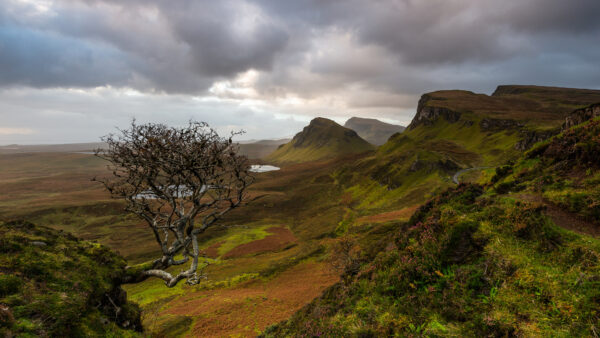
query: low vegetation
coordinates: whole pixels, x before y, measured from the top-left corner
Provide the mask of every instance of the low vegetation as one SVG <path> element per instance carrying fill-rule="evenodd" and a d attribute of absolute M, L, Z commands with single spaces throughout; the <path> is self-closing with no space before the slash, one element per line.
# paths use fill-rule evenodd
<path fill-rule="evenodd" d="M 0 223 L 0 336 L 13 337 L 56 336 L 87 337 L 137 337 L 142 330 L 139 307 L 135 304 L 128 302 L 126 294 L 120 287 L 126 264 L 125 260 L 108 248 L 96 243 L 80 240 L 66 233 L 39 226 L 23 221 Z"/>
<path fill-rule="evenodd" d="M 289 320 L 266 330 L 265 336 L 408 336 L 413 335 L 446 336 L 545 336 L 549 335 L 588 336 L 597 331 L 598 315 L 600 242 L 593 238 L 573 234 L 557 226 L 544 214 L 542 206 L 490 195 L 479 185 L 462 185 L 438 196 L 421 207 L 408 223 L 398 225 L 395 239 L 383 250 L 372 257 L 351 275 L 347 272 L 345 279 L 326 291 L 324 295 L 297 313 Z"/>

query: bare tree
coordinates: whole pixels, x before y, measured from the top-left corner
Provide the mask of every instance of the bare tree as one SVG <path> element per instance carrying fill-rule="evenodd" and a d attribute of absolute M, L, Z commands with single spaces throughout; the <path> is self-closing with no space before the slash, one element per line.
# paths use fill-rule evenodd
<path fill-rule="evenodd" d="M 157 277 L 163 279 L 168 287 L 172 287 L 185 278 L 188 284 L 197 284 L 202 276 L 202 269 L 205 265 L 199 269 L 200 252 L 198 242 L 198 236 L 229 212 L 241 205 L 246 198 L 246 189 L 253 182 L 247 158 L 237 154 L 237 146 L 232 142 L 233 132 L 229 138 L 222 138 L 205 123 L 191 122 L 185 128 L 175 128 L 153 123 L 139 125 L 133 120 L 130 129 L 120 130 L 120 135 L 111 134 L 102 138 L 107 145 L 107 150 L 96 149 L 95 155 L 110 162 L 108 166 L 112 173 L 109 177 L 93 179 L 103 184 L 113 197 L 124 199 L 127 204 L 126 210 L 135 214 L 146 222 L 162 252 L 163 256 L 151 262 L 128 269 L 124 283 L 141 281 L 149 277 Z M 171 266 L 184 264 L 190 262 L 189 268 L 173 275 L 165 270 Z"/>

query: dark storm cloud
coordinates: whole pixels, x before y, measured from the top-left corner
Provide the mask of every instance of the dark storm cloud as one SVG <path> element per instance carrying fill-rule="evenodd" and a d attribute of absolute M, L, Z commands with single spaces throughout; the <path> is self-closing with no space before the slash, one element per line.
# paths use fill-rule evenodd
<path fill-rule="evenodd" d="M 341 27 L 356 34 L 366 44 L 378 44 L 385 47 L 409 64 L 434 63 L 453 63 L 470 61 L 489 62 L 510 57 L 522 52 L 535 43 L 536 34 L 586 34 L 597 39 L 600 26 L 600 0 L 524 0 L 520 1 L 470 0 L 430 0 L 426 1 L 408 0 L 373 1 L 354 0 L 334 1 L 300 0 L 296 1 L 256 0 L 269 10 L 272 15 L 284 17 L 289 21 L 310 26 L 334 26 Z"/>
<path fill-rule="evenodd" d="M 0 112 L 4 121 L 12 109 L 25 119 L 16 121 L 12 127 L 22 130 L 49 97 L 41 89 L 52 90 L 53 95 L 74 95 L 70 89 L 83 89 L 92 93 L 100 87 L 113 92 L 81 119 L 100 118 L 103 109 L 119 111 L 134 99 L 126 95 L 120 96 L 132 89 L 144 94 L 131 109 L 141 115 L 144 110 L 156 111 L 155 105 L 165 110 L 185 110 L 170 99 L 181 94 L 191 105 L 197 98 L 221 102 L 218 109 L 213 105 L 199 105 L 200 116 L 227 115 L 227 108 L 250 116 L 255 111 L 278 121 L 271 130 L 281 129 L 286 117 L 292 116 L 304 120 L 319 114 L 342 119 L 351 115 L 385 118 L 408 124 L 421 93 L 440 89 L 464 89 L 490 93 L 500 83 L 600 88 L 600 0 L 0 0 L 0 94 L 12 103 Z M 70 105 L 69 100 L 52 102 L 52 115 L 61 111 L 73 112 L 86 105 Z M 11 87 L 27 91 L 27 88 L 41 88 L 40 91 L 29 95 L 15 94 Z M 230 126 L 237 116 L 233 113 L 217 122 Z M 109 113 L 96 125 L 106 125 L 114 118 Z M 33 104 L 24 97 L 39 97 L 40 102 Z M 53 120 L 49 117 L 43 123 L 49 129 Z M 259 130 L 263 121 L 247 128 Z M 251 124 L 254 118 L 240 119 Z"/>
<path fill-rule="evenodd" d="M 373 69 L 373 74 L 365 74 L 361 63 L 379 64 L 379 60 L 354 59 L 354 67 L 344 68 L 331 61 L 315 62 L 313 56 L 319 53 L 313 42 L 332 30 L 352 36 L 357 47 L 373 45 L 381 47 L 385 52 L 378 55 L 393 72 L 410 66 L 433 65 L 450 68 L 457 64 L 470 63 L 494 65 L 524 54 L 537 55 L 553 49 L 553 40 L 546 37 L 576 35 L 582 40 L 581 50 L 572 52 L 578 54 L 596 53 L 597 49 L 592 43 L 598 42 L 600 2 L 596 0 L 526 0 L 517 2 L 482 0 L 430 1 L 396 0 L 385 1 L 357 0 L 336 1 L 299 0 L 291 1 L 269 0 L 244 1 L 240 0 L 210 1 L 138 1 L 63 0 L 52 4 L 53 15 L 40 15 L 23 19 L 20 15 L 31 8 L 17 1 L 7 1 L 0 12 L 0 16 L 16 24 L 2 26 L 2 65 L 5 75 L 0 79 L 4 85 L 25 84 L 36 86 L 69 86 L 128 85 L 144 90 L 163 90 L 169 92 L 201 93 L 217 79 L 230 78 L 249 69 L 261 70 L 274 81 L 279 78 L 294 81 L 294 76 L 275 74 L 276 69 L 285 73 L 295 66 L 309 66 L 316 72 L 332 76 L 334 89 L 336 76 L 344 81 L 371 82 L 373 86 L 388 85 L 385 80 L 377 82 L 381 70 Z M 397 65 L 390 64 L 387 59 L 393 60 Z"/>
<path fill-rule="evenodd" d="M 110 84 L 118 86 L 125 85 L 130 71 L 126 64 L 128 57 L 118 50 L 108 46 L 100 46 L 84 41 L 77 40 L 55 34 L 27 29 L 22 27 L 6 25 L 0 25 L 0 86 L 15 85 L 21 85 L 35 87 L 82 87 L 99 86 Z"/>
<path fill-rule="evenodd" d="M 167 16 L 176 36 L 189 46 L 194 65 L 198 73 L 210 76 L 222 76 L 227 77 L 251 68 L 268 71 L 276 55 L 285 47 L 288 37 L 285 31 L 260 13 L 260 9 L 235 1 L 218 1 L 208 2 L 182 1 L 169 4 L 163 7 L 163 14 Z"/>
<path fill-rule="evenodd" d="M 600 27 L 600 20 L 597 19 L 600 12 L 600 1 L 594 0 L 574 0 L 570 1 L 558 0 L 529 0 L 531 1 L 516 2 L 512 5 L 509 11 L 500 18 L 506 20 L 517 30 L 522 30 L 532 32 L 553 32 L 566 34 L 575 33 L 590 35 L 597 34 Z"/>
<path fill-rule="evenodd" d="M 269 70 L 275 57 L 285 46 L 288 39 L 287 33 L 262 14 L 258 8 L 240 1 L 217 1 L 141 2 L 61 1 L 53 5 L 52 13 L 44 13 L 34 16 L 19 15 L 31 10 L 30 6 L 10 1 L 0 6 L 0 15 L 7 16 L 13 26 L 0 26 L 3 36 L 1 57 L 4 62 L 3 69 L 12 69 L 12 74 L 2 79 L 4 85 L 24 84 L 45 85 L 49 87 L 69 85 L 76 86 L 127 85 L 144 90 L 155 90 L 201 94 L 216 79 L 229 77 L 249 69 Z M 103 75 L 102 67 L 98 62 L 105 59 L 118 61 L 126 66 L 125 73 L 120 69 L 111 69 L 112 64 L 105 65 L 104 73 L 120 72 L 118 79 Z M 81 57 L 73 63 L 70 56 L 57 57 L 69 50 L 88 56 L 89 72 L 83 72 L 79 66 L 85 61 Z M 40 67 L 55 69 L 53 78 L 48 72 L 38 72 Z M 89 81 L 87 73 L 100 75 L 93 81 Z M 79 81 L 73 81 L 76 76 L 84 77 Z M 32 68 L 29 63 L 42 66 Z M 122 55 L 112 55 L 115 50 Z"/>

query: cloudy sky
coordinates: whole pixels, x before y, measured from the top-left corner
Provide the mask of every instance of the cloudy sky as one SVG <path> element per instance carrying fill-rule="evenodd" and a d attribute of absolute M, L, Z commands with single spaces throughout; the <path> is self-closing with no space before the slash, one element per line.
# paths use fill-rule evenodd
<path fill-rule="evenodd" d="M 531 84 L 600 89 L 600 1 L 594 0 L 189 0 L 0 0 L 0 144 L 20 143 L 25 144 L 97 141 L 100 136 L 126 125 L 134 117 L 139 120 L 181 125 L 190 119 L 206 121 L 221 132 L 244 129 L 246 139 L 290 137 L 315 116 L 325 116 L 342 123 L 350 116 L 372 117 L 405 125 L 411 121 L 419 96 L 424 92 L 441 89 L 466 89 L 490 94 L 498 84 Z"/>

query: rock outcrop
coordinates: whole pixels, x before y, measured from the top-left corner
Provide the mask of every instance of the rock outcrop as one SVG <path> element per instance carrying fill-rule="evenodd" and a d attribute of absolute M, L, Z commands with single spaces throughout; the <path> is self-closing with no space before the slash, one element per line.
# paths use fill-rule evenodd
<path fill-rule="evenodd" d="M 408 127 L 408 129 L 413 129 L 420 125 L 430 125 L 440 118 L 442 118 L 451 123 L 455 123 L 460 119 L 461 113 L 444 107 L 430 106 L 426 104 L 432 99 L 430 95 L 425 94 L 421 98 L 418 103 L 417 112 L 415 116 Z"/>
<path fill-rule="evenodd" d="M 483 118 L 479 124 L 480 128 L 484 131 L 495 131 L 515 129 L 519 128 L 523 126 L 523 124 L 517 121 L 509 119 Z"/>
<path fill-rule="evenodd" d="M 561 129 L 557 128 L 541 131 L 521 131 L 521 140 L 515 145 L 515 149 L 523 151 L 527 150 L 532 147 L 535 143 L 543 141 L 552 137 L 558 134 L 562 131 L 566 131 L 572 127 L 580 124 L 600 116 L 600 103 L 594 104 L 584 108 L 575 110 L 566 117 Z"/>
<path fill-rule="evenodd" d="M 520 135 L 520 139 L 515 145 L 515 149 L 521 151 L 525 151 L 531 148 L 535 143 L 544 141 L 548 139 L 553 136 L 557 135 L 561 131 L 558 129 L 553 129 L 549 130 L 542 130 L 544 131 L 535 130 L 531 131 L 521 130 Z"/>
<path fill-rule="evenodd" d="M 577 125 L 594 118 L 600 116 L 600 102 L 589 106 L 585 108 L 574 110 L 570 115 L 566 117 L 565 123 L 561 126 L 563 131 Z"/>

